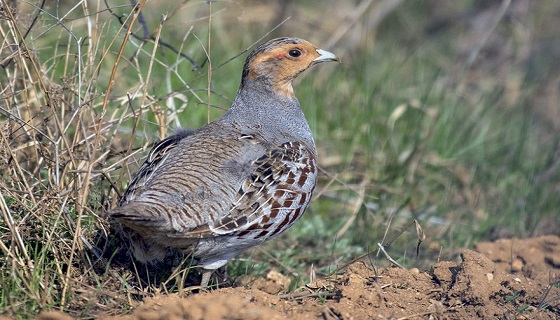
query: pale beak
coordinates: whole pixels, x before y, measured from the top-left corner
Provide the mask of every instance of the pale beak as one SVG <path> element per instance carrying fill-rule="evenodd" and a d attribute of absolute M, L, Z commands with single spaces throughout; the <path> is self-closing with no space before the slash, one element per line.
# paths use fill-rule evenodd
<path fill-rule="evenodd" d="M 313 62 L 319 63 L 320 62 L 325 62 L 336 61 L 340 62 L 340 60 L 337 56 L 330 52 L 324 50 L 318 49 L 316 49 L 316 51 L 320 56 L 314 59 Z"/>

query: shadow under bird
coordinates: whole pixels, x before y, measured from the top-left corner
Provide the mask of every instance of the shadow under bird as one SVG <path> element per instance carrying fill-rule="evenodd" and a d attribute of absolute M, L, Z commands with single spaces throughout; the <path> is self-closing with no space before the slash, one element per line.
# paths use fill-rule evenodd
<path fill-rule="evenodd" d="M 108 213 L 123 225 L 134 256 L 138 261 L 146 263 L 163 259 L 169 248 L 192 254 L 204 270 L 200 286 L 207 287 L 212 271 L 221 267 L 240 253 L 280 234 L 294 224 L 302 215 L 309 203 L 317 180 L 317 153 L 312 134 L 292 87 L 292 80 L 309 67 L 318 63 L 339 60 L 334 54 L 317 48 L 306 40 L 285 37 L 271 40 L 258 46 L 246 59 L 240 87 L 231 108 L 220 118 L 197 130 L 181 130 L 156 144 L 124 193 L 117 206 Z"/>

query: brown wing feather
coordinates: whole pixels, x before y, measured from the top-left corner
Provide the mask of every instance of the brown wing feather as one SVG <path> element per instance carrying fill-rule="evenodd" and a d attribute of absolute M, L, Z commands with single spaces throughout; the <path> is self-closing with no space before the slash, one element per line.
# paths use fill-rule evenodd
<path fill-rule="evenodd" d="M 316 154 L 303 144 L 294 142 L 285 143 L 269 152 L 254 162 L 255 170 L 244 182 L 238 192 L 238 196 L 229 213 L 211 225 L 209 229 L 218 235 L 229 234 L 240 231 L 263 229 L 270 229 L 271 233 L 278 229 L 269 227 L 275 224 L 283 230 L 290 226 L 298 218 L 292 216 L 297 212 L 301 214 L 309 202 L 311 193 L 315 184 L 317 175 L 316 162 Z"/>
<path fill-rule="evenodd" d="M 275 235 L 286 229 L 302 214 L 310 199 L 317 175 L 315 152 L 303 144 L 295 142 L 287 142 L 273 149 L 252 163 L 253 171 L 241 185 L 228 213 L 217 220 L 187 231 L 167 232 L 167 237 L 178 239 L 198 239 L 215 237 L 235 233 L 268 229 Z M 114 209 L 113 217 L 123 220 L 127 220 L 140 228 L 155 232 L 160 221 L 155 221 L 153 216 L 148 217 L 140 211 L 137 217 L 134 213 L 135 204 L 141 207 L 141 203 L 127 202 L 133 200 L 137 189 L 143 188 L 157 168 L 164 164 L 169 153 L 184 136 L 171 136 L 157 144 L 151 151 L 143 165 L 125 193 L 119 204 L 127 207 L 126 212 L 119 213 L 119 208 Z"/>

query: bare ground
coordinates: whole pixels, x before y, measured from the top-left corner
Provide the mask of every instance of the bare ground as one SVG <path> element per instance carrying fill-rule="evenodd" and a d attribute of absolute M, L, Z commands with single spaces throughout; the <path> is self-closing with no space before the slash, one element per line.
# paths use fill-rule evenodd
<path fill-rule="evenodd" d="M 218 289 L 185 297 L 175 295 L 156 295 L 141 302 L 131 314 L 109 318 L 114 320 L 189 319 L 448 319 L 560 319 L 560 236 L 545 236 L 531 239 L 505 239 L 477 244 L 473 250 L 465 250 L 460 253 L 460 262 L 442 261 L 435 264 L 431 270 L 425 271 L 391 268 L 374 270 L 366 261 L 352 264 L 336 277 L 320 280 L 307 286 L 307 291 L 289 294 L 277 294 L 286 290 L 290 280 L 276 272 L 270 272 L 267 276 L 244 286 Z M 73 319 L 68 315 L 53 310 L 39 315 L 38 319 L 47 320 Z M 98 315 L 93 317 L 108 318 Z"/>

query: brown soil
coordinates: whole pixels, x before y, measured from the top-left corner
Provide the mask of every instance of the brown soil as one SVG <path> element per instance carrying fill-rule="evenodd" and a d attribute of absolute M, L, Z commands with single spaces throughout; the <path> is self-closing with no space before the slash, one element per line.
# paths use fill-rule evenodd
<path fill-rule="evenodd" d="M 424 272 L 394 268 L 374 271 L 366 262 L 355 262 L 339 275 L 330 279 L 324 279 L 308 285 L 305 292 L 278 295 L 289 283 L 289 279 L 276 272 L 269 273 L 266 278 L 258 279 L 245 287 L 223 288 L 182 298 L 177 295 L 161 295 L 146 299 L 129 315 L 111 318 L 123 320 L 180 319 L 474 319 L 560 319 L 560 236 L 546 236 L 532 239 L 505 239 L 477 244 L 474 251 L 466 250 L 460 253 L 461 262 L 442 261 L 434 265 L 432 270 Z M 54 310 L 43 314 L 37 318 L 58 320 L 71 318 Z"/>

